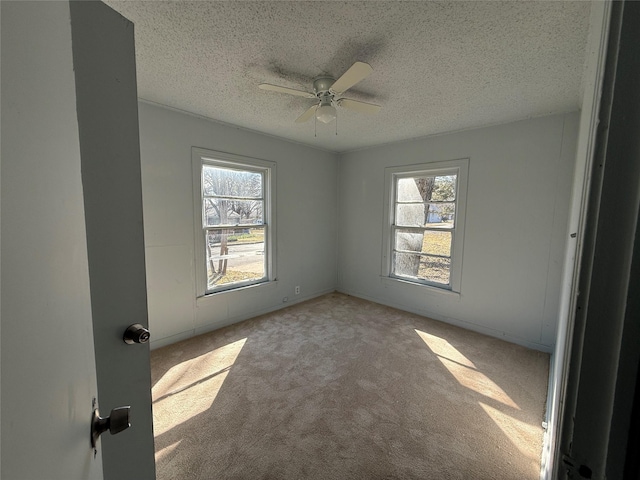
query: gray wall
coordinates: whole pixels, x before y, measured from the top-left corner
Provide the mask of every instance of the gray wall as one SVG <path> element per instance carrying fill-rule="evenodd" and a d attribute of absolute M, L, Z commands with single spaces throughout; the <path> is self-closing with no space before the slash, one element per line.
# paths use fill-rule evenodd
<path fill-rule="evenodd" d="M 1 360 L 2 364 L 1 427 L 2 462 L 0 476 L 4 479 L 103 479 L 101 446 L 95 459 L 89 441 L 89 421 L 97 391 L 81 174 L 81 165 L 69 2 L 0 2 L 1 14 L 2 121 L 1 142 L 2 237 L 1 262 Z"/>
<path fill-rule="evenodd" d="M 336 280 L 337 155 L 141 102 L 139 106 L 144 218 L 147 272 L 149 318 L 152 347 L 157 347 L 300 301 L 335 289 Z M 277 217 L 277 283 L 220 294 L 196 300 L 191 152 L 193 146 L 273 161 L 277 163 L 277 189 L 276 193 Z M 299 295 L 294 294 L 295 285 L 302 287 Z"/>
<path fill-rule="evenodd" d="M 548 117 L 410 141 L 348 153 L 341 156 L 141 102 L 139 106 L 149 313 L 153 347 L 164 345 L 337 289 L 344 292 L 435 318 L 549 352 L 555 343 L 560 291 L 578 123 L 578 113 Z M 277 161 L 277 283 L 196 300 L 192 184 L 190 159 L 192 146 Z M 381 279 L 384 167 L 456 159 L 470 158 L 461 296 L 427 293 L 421 288 Z M 302 293 L 294 296 L 294 285 L 301 285 Z"/>
<path fill-rule="evenodd" d="M 492 127 L 404 142 L 345 154 L 341 159 L 339 177 L 339 221 L 338 290 L 441 320 L 549 352 L 555 343 L 562 265 L 564 254 L 578 122 L 578 113 L 540 118 Z M 450 160 L 459 158 L 470 158 L 461 291 L 461 296 L 425 292 L 425 288 L 381 279 L 384 175 L 384 167 Z"/>

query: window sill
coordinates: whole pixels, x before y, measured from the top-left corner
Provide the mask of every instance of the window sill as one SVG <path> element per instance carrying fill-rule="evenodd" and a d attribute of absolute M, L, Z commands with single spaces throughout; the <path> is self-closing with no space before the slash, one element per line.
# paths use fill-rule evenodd
<path fill-rule="evenodd" d="M 420 294 L 425 293 L 430 295 L 446 297 L 453 299 L 460 299 L 461 295 L 460 293 L 449 290 L 436 287 L 429 285 L 417 283 L 397 278 L 386 276 L 380 276 L 381 282 L 386 287 L 390 286 L 404 288 L 409 286 L 420 290 Z"/>
<path fill-rule="evenodd" d="M 196 299 L 196 307 L 205 306 L 214 301 L 221 295 L 237 293 L 246 294 L 257 289 L 262 290 L 268 290 L 275 289 L 278 284 L 278 280 L 273 280 L 251 285 L 249 285 L 217 292 L 214 292 L 199 296 Z"/>

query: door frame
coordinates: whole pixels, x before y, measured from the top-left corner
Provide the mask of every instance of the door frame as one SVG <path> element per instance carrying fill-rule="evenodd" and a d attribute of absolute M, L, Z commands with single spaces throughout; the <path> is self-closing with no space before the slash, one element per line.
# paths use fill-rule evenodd
<path fill-rule="evenodd" d="M 592 180 L 591 175 L 598 128 L 600 106 L 605 69 L 611 12 L 611 0 L 591 2 L 590 26 L 587 43 L 582 104 L 572 191 L 563 270 L 556 342 L 555 348 L 551 358 L 547 416 L 547 429 L 543 444 L 542 460 L 540 477 L 544 480 L 558 479 L 562 453 L 560 446 L 561 429 L 565 419 L 570 358 L 576 332 L 574 314 L 578 298 L 578 283 L 585 240 L 585 227 L 587 219 L 588 198 Z"/>

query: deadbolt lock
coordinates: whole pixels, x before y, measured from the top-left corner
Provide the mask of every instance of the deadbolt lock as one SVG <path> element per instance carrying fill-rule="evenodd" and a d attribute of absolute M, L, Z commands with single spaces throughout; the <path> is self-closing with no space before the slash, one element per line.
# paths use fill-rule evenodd
<path fill-rule="evenodd" d="M 140 324 L 131 324 L 125 331 L 123 337 L 124 342 L 128 344 L 133 344 L 137 343 L 140 344 L 145 343 L 149 340 L 150 336 L 149 330 Z"/>

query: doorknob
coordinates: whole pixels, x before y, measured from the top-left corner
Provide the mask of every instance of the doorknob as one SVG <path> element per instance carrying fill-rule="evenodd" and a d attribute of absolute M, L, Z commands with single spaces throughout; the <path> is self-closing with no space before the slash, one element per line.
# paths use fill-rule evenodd
<path fill-rule="evenodd" d="M 150 336 L 149 330 L 140 324 L 132 324 L 124 331 L 123 339 L 125 343 L 130 344 L 139 343 L 137 344 L 145 343 L 149 340 Z"/>
<path fill-rule="evenodd" d="M 91 424 L 91 440 L 92 448 L 95 449 L 99 436 L 107 430 L 109 430 L 112 435 L 116 434 L 130 427 L 129 417 L 130 411 L 130 406 L 123 406 L 112 409 L 109 416 L 104 418 L 100 417 L 99 411 L 96 407 L 93 412 Z"/>

